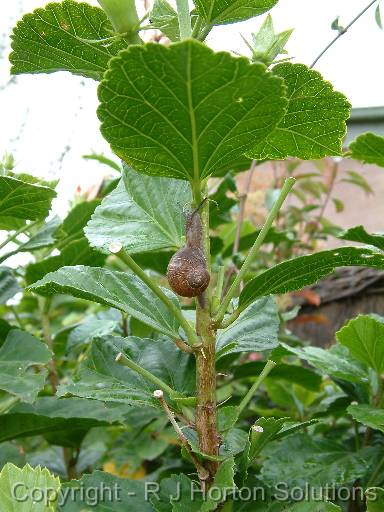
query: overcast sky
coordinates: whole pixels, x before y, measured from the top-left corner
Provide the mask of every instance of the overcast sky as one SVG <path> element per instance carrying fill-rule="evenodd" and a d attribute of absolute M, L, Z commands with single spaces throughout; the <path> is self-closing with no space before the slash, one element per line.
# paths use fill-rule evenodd
<path fill-rule="evenodd" d="M 6 86 L 10 78 L 7 58 L 9 51 L 9 33 L 16 20 L 24 13 L 46 4 L 44 0 L 1 0 L 0 11 L 1 56 L 0 65 L 0 109 L 1 115 L 0 138 L 0 153 L 12 152 L 16 158 L 18 172 L 28 172 L 39 176 L 60 178 L 59 197 L 54 209 L 62 214 L 66 209 L 68 200 L 78 186 L 86 189 L 104 174 L 105 169 L 97 163 L 84 161 L 80 156 L 95 151 L 110 155 L 108 147 L 99 134 L 95 110 L 97 105 L 96 92 L 96 82 L 73 76 L 68 73 L 58 73 L 49 75 L 19 76 L 10 84 Z M 384 45 L 384 32 L 377 27 L 374 18 L 374 8 L 371 8 L 347 34 L 341 38 L 316 67 L 336 88 L 348 96 L 354 107 L 384 106 L 384 74 L 382 60 Z M 341 24 L 345 25 L 367 4 L 368 0 L 281 0 L 271 12 L 277 31 L 296 28 L 286 49 L 295 60 L 309 65 L 336 33 L 330 29 L 331 22 L 339 15 Z M 261 17 L 239 24 L 213 29 L 207 43 L 214 49 L 227 49 L 247 53 L 239 33 L 249 38 L 251 32 L 256 31 L 266 16 Z M 88 2 L 97 5 L 96 0 Z"/>

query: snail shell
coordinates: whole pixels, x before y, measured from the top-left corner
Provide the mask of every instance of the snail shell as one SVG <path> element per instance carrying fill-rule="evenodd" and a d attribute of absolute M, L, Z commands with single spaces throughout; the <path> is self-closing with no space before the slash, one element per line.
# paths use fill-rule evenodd
<path fill-rule="evenodd" d="M 170 286 L 177 294 L 183 297 L 195 297 L 200 295 L 205 291 L 209 284 L 210 278 L 204 254 L 201 248 L 202 242 L 202 229 L 200 216 L 197 211 L 187 214 L 186 223 L 186 246 L 175 253 L 168 264 L 167 273 L 167 278 Z"/>
<path fill-rule="evenodd" d="M 167 271 L 167 278 L 170 286 L 177 294 L 183 297 L 195 297 L 202 294 L 208 286 L 210 281 L 210 275 L 206 267 L 206 261 L 201 249 L 197 248 L 184 247 L 174 254 L 169 263 Z"/>

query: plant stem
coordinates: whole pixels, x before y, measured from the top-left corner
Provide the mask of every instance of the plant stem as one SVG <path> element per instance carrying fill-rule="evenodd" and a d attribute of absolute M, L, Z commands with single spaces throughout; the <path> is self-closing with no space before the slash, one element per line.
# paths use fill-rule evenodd
<path fill-rule="evenodd" d="M 180 32 L 180 39 L 182 40 L 186 39 L 191 38 L 192 34 L 191 25 L 191 20 L 189 11 L 189 7 L 188 0 L 176 0 L 178 15 L 179 24 Z"/>
<path fill-rule="evenodd" d="M 242 400 L 238 407 L 239 416 L 250 401 L 261 384 L 271 371 L 276 365 L 276 363 L 270 360 L 268 360 L 264 368 L 259 376 L 248 392 Z"/>
<path fill-rule="evenodd" d="M 220 443 L 220 438 L 217 429 L 216 379 L 215 359 L 216 333 L 212 326 L 210 311 L 209 288 L 196 302 L 196 332 L 200 336 L 202 345 L 200 350 L 196 351 L 196 375 L 197 403 L 195 417 L 200 451 L 211 456 L 217 456 Z M 209 201 L 205 201 L 201 211 L 202 233 L 202 248 L 209 269 L 210 266 L 209 212 Z M 207 461 L 206 466 L 209 472 L 208 485 L 212 483 L 219 464 L 215 461 Z M 208 194 L 206 182 L 203 186 L 203 197 Z M 199 198 L 194 195 L 194 201 L 198 204 Z M 201 482 L 203 487 L 206 482 Z M 202 196 L 199 190 L 198 195 Z"/>
<path fill-rule="evenodd" d="M 177 396 L 181 398 L 183 396 L 177 392 L 165 383 L 159 378 L 154 375 L 153 374 L 130 359 L 121 352 L 116 355 L 115 361 L 120 364 L 129 368 L 139 374 L 145 379 L 160 388 L 164 391 L 171 397 Z"/>
<path fill-rule="evenodd" d="M 365 13 L 369 8 L 375 4 L 378 0 L 373 0 L 341 31 L 338 34 L 323 50 L 317 57 L 313 62 L 309 68 L 313 68 L 323 55 L 335 44 L 337 40 L 343 36 Z"/>
<path fill-rule="evenodd" d="M 140 279 L 145 283 L 166 306 L 173 314 L 183 329 L 191 345 L 198 345 L 200 341 L 190 324 L 183 315 L 181 310 L 178 307 L 163 291 L 144 271 L 133 259 L 133 258 L 121 249 L 117 254 Z"/>
<path fill-rule="evenodd" d="M 220 305 L 222 293 L 223 291 L 225 272 L 225 267 L 223 264 L 221 267 L 220 265 L 217 275 L 217 281 L 214 295 L 212 301 L 212 310 L 214 311 Z"/>
<path fill-rule="evenodd" d="M 24 225 L 14 233 L 11 235 L 4 241 L 0 244 L 0 250 L 4 247 L 9 243 L 15 240 L 19 234 L 21 234 L 28 230 L 28 229 L 32 227 L 40 221 L 36 221 L 29 224 Z"/>
<path fill-rule="evenodd" d="M 295 178 L 287 178 L 285 182 L 279 197 L 275 203 L 266 220 L 264 225 L 251 249 L 248 254 L 247 257 L 223 300 L 222 304 L 216 314 L 214 320 L 217 325 L 221 322 L 227 310 L 232 298 L 234 297 L 239 286 L 260 248 L 283 204 L 285 200 L 295 183 Z"/>
<path fill-rule="evenodd" d="M 53 346 L 50 325 L 49 311 L 50 305 L 50 300 L 40 296 L 38 298 L 38 305 L 41 317 L 42 330 L 43 338 L 49 349 L 53 352 Z M 48 377 L 54 394 L 56 394 L 57 387 L 59 383 L 59 379 L 58 375 L 55 361 L 55 357 L 53 357 L 50 363 L 50 371 Z"/>

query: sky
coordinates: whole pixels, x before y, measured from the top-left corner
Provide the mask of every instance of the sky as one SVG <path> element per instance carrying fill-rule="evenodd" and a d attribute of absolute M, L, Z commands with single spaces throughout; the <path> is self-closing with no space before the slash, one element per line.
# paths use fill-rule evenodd
<path fill-rule="evenodd" d="M 0 112 L 1 116 L 0 135 L 0 156 L 6 152 L 12 152 L 17 165 L 15 171 L 28 173 L 47 178 L 59 178 L 58 192 L 59 196 L 54 205 L 54 213 L 64 214 L 76 189 L 86 190 L 106 173 L 106 168 L 95 162 L 83 160 L 82 155 L 96 152 L 111 156 L 110 149 L 99 133 L 99 123 L 95 113 L 97 105 L 96 89 L 98 85 L 95 81 L 74 76 L 64 72 L 47 75 L 24 75 L 11 79 L 9 72 L 9 35 L 14 24 L 22 15 L 46 4 L 45 0 L 0 0 Z M 384 33 L 375 23 L 373 6 L 329 51 L 317 64 L 316 69 L 340 91 L 344 93 L 355 107 L 384 106 L 384 72 L 381 64 L 384 46 Z M 309 65 L 326 45 L 337 34 L 330 28 L 333 20 L 339 15 L 342 26 L 348 24 L 367 4 L 369 0 L 280 0 L 271 13 L 277 31 L 295 28 L 287 48 L 294 61 Z M 265 15 L 246 22 L 218 27 L 211 32 L 207 42 L 214 50 L 231 50 L 246 55 L 247 51 L 240 34 L 250 39 L 250 33 L 257 31 L 264 19 Z M 96 0 L 89 0 L 91 4 L 97 5 Z M 382 8 L 384 20 L 384 3 Z"/>

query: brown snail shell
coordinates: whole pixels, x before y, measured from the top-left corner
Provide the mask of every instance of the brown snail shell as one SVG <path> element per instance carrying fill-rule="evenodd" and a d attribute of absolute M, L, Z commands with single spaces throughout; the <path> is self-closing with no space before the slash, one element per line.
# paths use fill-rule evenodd
<path fill-rule="evenodd" d="M 210 280 L 210 275 L 206 267 L 206 262 L 201 249 L 197 248 L 184 247 L 174 254 L 168 265 L 167 274 L 167 278 L 170 286 L 177 294 L 183 297 L 195 297 L 200 295 L 205 291 L 209 284 Z"/>

